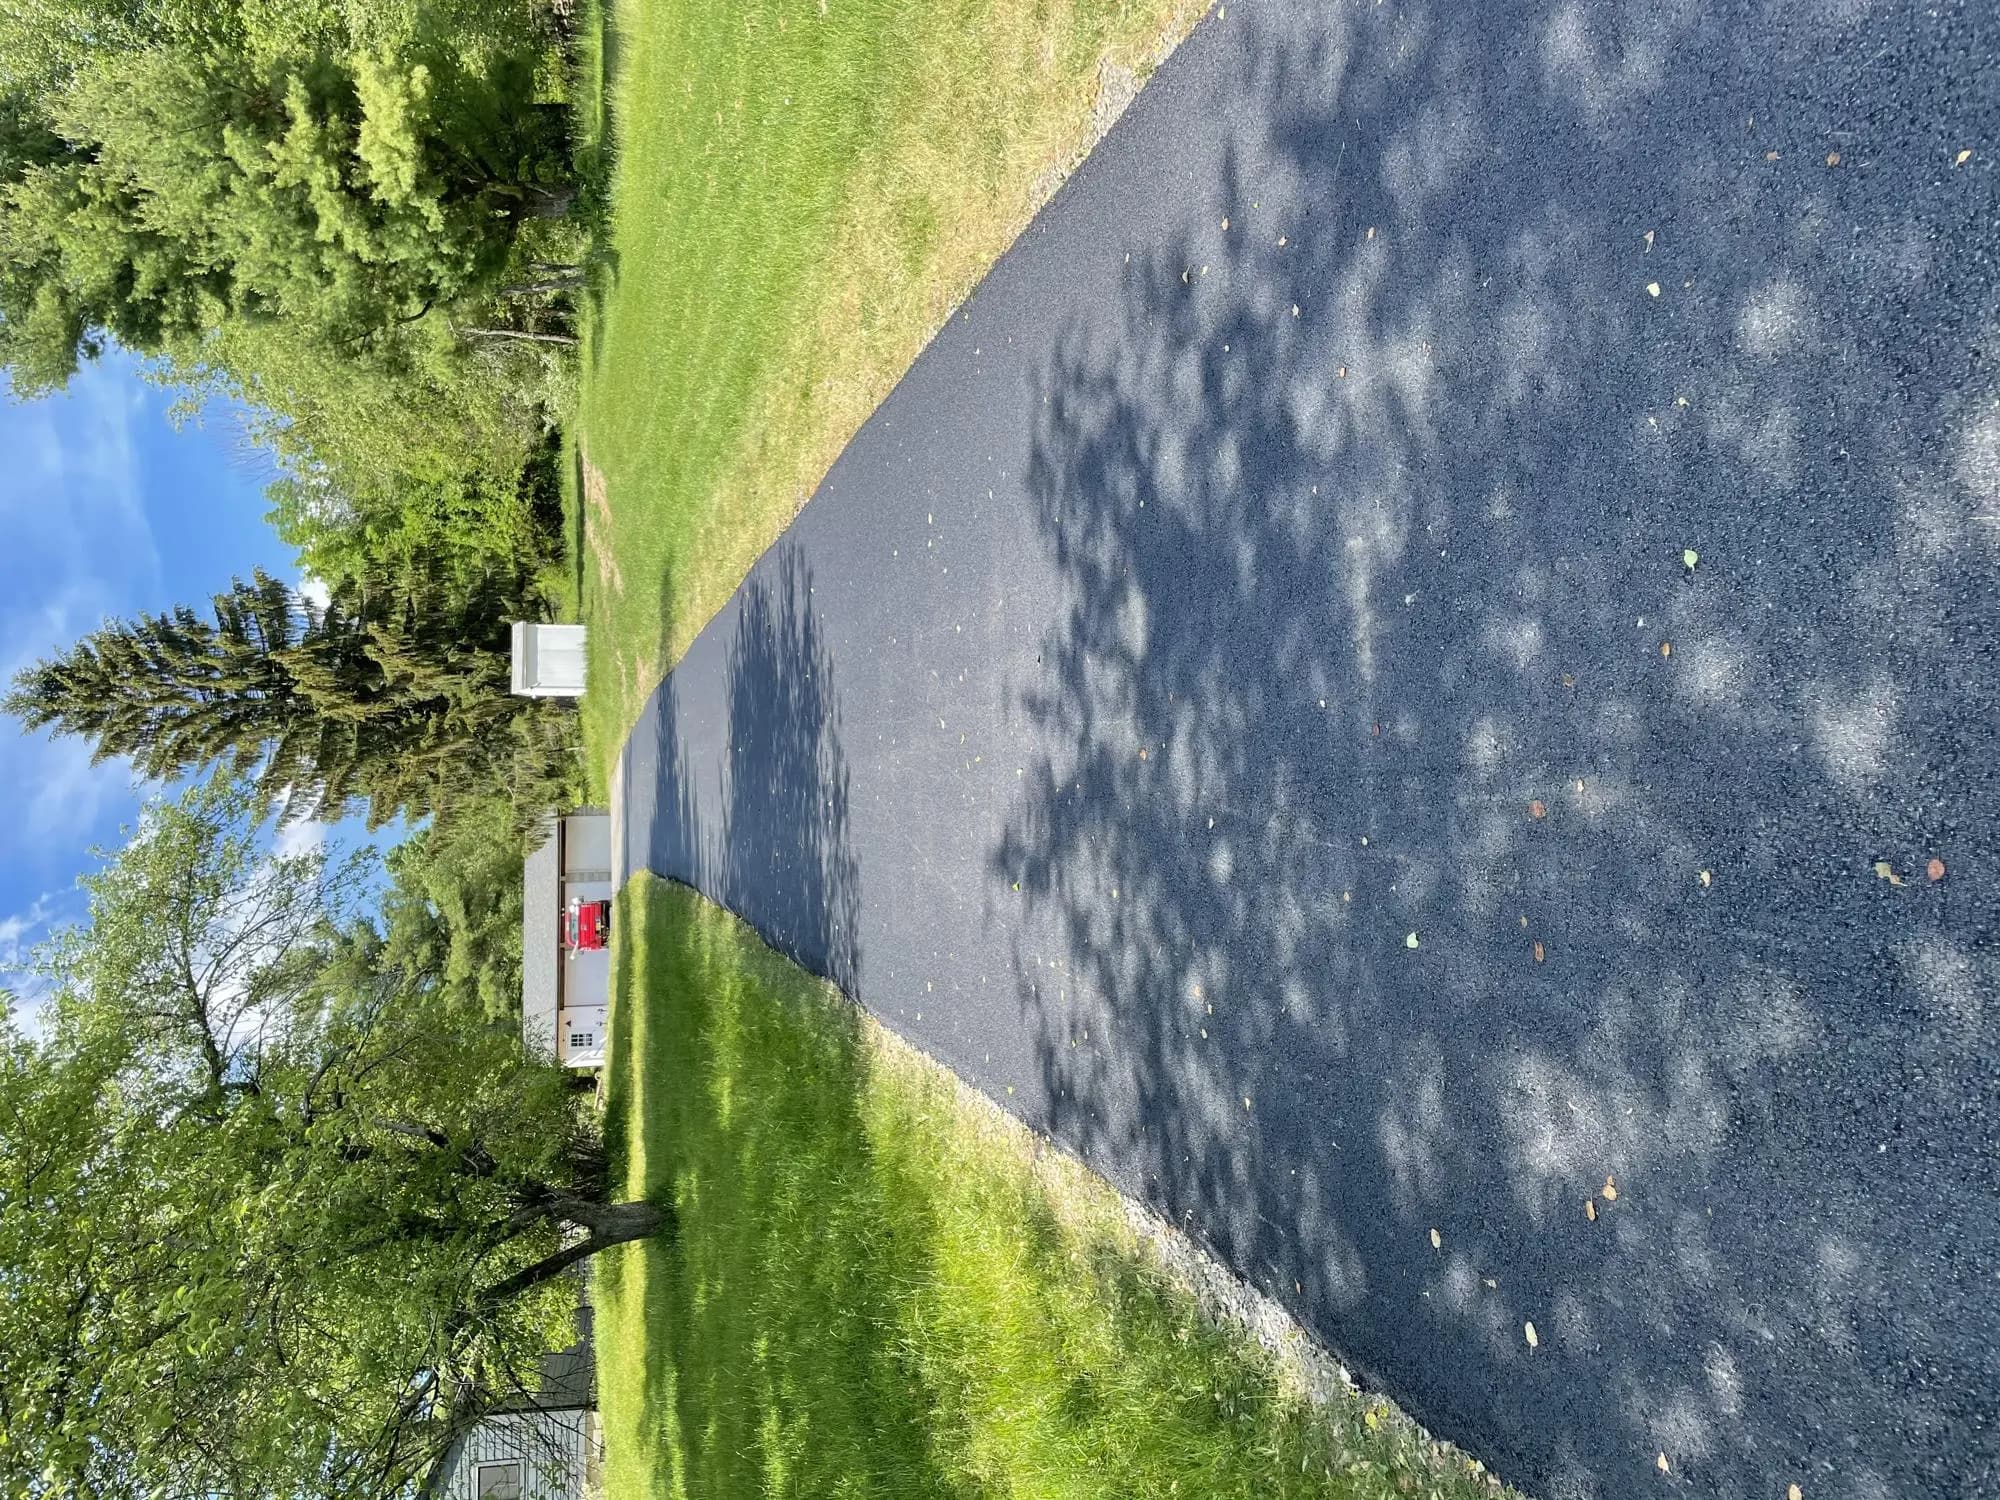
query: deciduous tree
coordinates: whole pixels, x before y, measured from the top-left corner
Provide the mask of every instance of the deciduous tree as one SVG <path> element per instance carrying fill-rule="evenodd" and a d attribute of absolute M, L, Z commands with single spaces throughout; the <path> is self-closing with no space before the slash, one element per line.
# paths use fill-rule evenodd
<path fill-rule="evenodd" d="M 0 1023 L 0 1402 L 0 1492 L 65 1497 L 388 1496 L 405 1494 L 483 1403 L 526 1386 L 573 1303 L 563 1273 L 605 1247 L 673 1228 L 668 1208 L 606 1201 L 603 1150 L 566 1079 L 505 1029 L 453 1024 L 429 981 L 340 936 L 361 894 L 360 871 L 311 853 L 273 860 L 259 852 L 257 797 L 246 788 L 217 782 L 149 812 L 129 847 L 89 883 L 90 918 L 45 955 L 43 1037 Z"/>

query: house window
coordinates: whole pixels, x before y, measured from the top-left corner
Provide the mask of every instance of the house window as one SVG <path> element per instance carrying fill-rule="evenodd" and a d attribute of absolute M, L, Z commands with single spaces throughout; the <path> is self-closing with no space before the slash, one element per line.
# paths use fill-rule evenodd
<path fill-rule="evenodd" d="M 568 1045 L 571 1050 L 587 1049 L 594 1046 L 594 1033 L 579 1031 L 572 1031 L 569 1035 Z"/>
<path fill-rule="evenodd" d="M 522 1500 L 522 1466 L 518 1461 L 510 1462 L 481 1464 L 476 1469 L 475 1500 Z"/>

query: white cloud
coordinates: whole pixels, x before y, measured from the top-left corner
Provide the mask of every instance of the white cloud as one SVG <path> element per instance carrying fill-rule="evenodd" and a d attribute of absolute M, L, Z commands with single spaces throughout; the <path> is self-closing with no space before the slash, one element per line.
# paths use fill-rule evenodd
<path fill-rule="evenodd" d="M 280 859 L 316 852 L 325 846 L 328 831 L 325 824 L 309 821 L 301 821 L 279 826 L 273 840 L 273 854 Z"/>
<path fill-rule="evenodd" d="M 28 909 L 0 919 L 0 975 L 19 968 L 53 914 L 51 897 L 45 894 L 37 899 Z"/>
<path fill-rule="evenodd" d="M 0 536 L 0 692 L 22 670 L 62 649 L 110 617 L 157 598 L 161 587 L 160 554 L 146 513 L 144 478 L 135 444 L 136 423 L 148 419 L 150 395 L 123 360 L 106 360 L 83 369 L 63 394 L 32 403 L 0 402 Z M 124 797 L 131 773 L 123 764 L 92 765 L 88 743 L 23 733 L 11 723 L 0 725 L 0 784 L 10 788 L 11 815 L 0 822 L 0 857 L 12 879 L 0 877 L 0 899 L 20 903 L 25 881 L 46 881 L 82 855 L 85 845 L 104 834 L 103 820 Z"/>

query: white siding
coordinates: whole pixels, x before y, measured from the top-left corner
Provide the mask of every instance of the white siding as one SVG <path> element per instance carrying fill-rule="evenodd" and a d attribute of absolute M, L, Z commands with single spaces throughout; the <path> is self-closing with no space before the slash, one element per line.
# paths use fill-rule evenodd
<path fill-rule="evenodd" d="M 576 813 L 565 818 L 563 862 L 565 878 L 587 875 L 609 882 L 612 861 L 611 820 L 606 813 Z"/>
<path fill-rule="evenodd" d="M 588 1455 L 588 1413 L 583 1411 L 501 1413 L 481 1420 L 462 1442 L 457 1470 L 450 1476 L 439 1500 L 477 1500 L 476 1480 L 481 1465 L 495 1463 L 520 1463 L 523 1473 L 522 1500 L 579 1500 L 584 1495 Z"/>
<path fill-rule="evenodd" d="M 512 627 L 512 655 L 511 688 L 516 695 L 578 697 L 585 688 L 586 629 L 583 625 L 515 622 Z"/>

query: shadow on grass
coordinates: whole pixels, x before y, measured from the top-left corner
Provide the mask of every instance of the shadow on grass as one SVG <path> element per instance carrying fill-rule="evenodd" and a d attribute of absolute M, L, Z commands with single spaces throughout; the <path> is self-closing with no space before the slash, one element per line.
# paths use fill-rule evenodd
<path fill-rule="evenodd" d="M 645 995 L 643 1015 L 614 1029 L 615 1096 L 640 1112 L 622 1127 L 644 1145 L 642 1190 L 677 1202 L 681 1240 L 632 1248 L 606 1273 L 606 1346 L 618 1347 L 605 1395 L 612 1449 L 627 1485 L 699 1495 L 781 1494 L 922 1497 L 1000 1493 L 1268 1497 L 1486 1494 L 1410 1431 L 1363 1433 L 1363 1406 L 1316 1416 L 1277 1385 L 1264 1361 L 1205 1322 L 1119 1239 L 1115 1202 L 1036 1177 L 1020 1136 L 996 1136 L 981 1104 L 968 1111 L 946 1075 L 909 1055 L 884 1053 L 850 1007 L 689 888 L 648 878 L 626 888 L 619 1005 Z"/>

